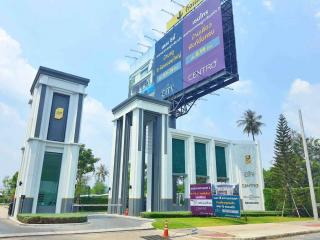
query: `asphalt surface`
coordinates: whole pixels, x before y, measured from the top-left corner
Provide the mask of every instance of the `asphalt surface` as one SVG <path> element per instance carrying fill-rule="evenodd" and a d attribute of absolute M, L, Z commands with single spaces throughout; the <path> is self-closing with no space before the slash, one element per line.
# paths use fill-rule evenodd
<path fill-rule="evenodd" d="M 88 216 L 88 223 L 72 224 L 47 225 L 40 225 L 35 226 L 29 225 L 21 225 L 12 221 L 11 219 L 0 218 L 0 235 L 5 234 L 15 234 L 41 232 L 60 232 L 79 231 L 83 231 L 87 230 L 91 231 L 104 229 L 105 230 L 117 228 L 129 228 L 140 227 L 149 222 L 151 222 L 147 220 L 143 220 L 123 217 L 119 216 L 101 215 L 95 215 L 91 216 Z"/>
<path fill-rule="evenodd" d="M 281 239 L 282 240 L 302 240 L 300 239 L 307 240 L 319 240 L 320 238 L 320 233 L 315 233 L 317 234 L 312 234 L 302 235 L 296 236 L 285 238 L 279 238 L 279 240 Z"/>

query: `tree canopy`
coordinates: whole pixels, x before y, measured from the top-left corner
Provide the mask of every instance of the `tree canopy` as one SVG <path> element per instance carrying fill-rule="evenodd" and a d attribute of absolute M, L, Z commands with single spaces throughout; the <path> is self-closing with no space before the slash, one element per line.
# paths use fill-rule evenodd
<path fill-rule="evenodd" d="M 251 133 L 253 140 L 254 142 L 255 140 L 255 136 L 261 134 L 262 134 L 261 127 L 265 125 L 262 121 L 261 123 L 262 116 L 261 115 L 257 115 L 256 112 L 253 111 L 249 109 L 245 111 L 241 119 L 237 121 L 238 127 L 243 127 L 243 133 L 247 134 L 249 136 Z"/>

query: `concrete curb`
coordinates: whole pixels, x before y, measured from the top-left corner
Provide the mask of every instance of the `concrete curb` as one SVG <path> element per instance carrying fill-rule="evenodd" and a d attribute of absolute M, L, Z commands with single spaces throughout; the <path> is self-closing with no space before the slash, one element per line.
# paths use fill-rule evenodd
<path fill-rule="evenodd" d="M 314 230 L 308 230 L 304 231 L 287 233 L 271 235 L 258 237 L 222 237 L 212 238 L 212 237 L 209 239 L 216 239 L 241 240 L 260 240 L 277 239 L 287 237 L 291 237 L 296 236 L 309 234 L 318 233 L 320 232 L 320 229 L 316 229 Z M 188 234 L 191 236 L 195 239 L 204 239 L 203 237 L 199 238 L 195 235 Z"/>
<path fill-rule="evenodd" d="M 125 231 L 131 231 L 148 230 L 152 230 L 154 229 L 151 223 L 145 223 L 140 227 L 122 228 L 104 229 L 88 230 L 68 231 L 47 232 L 24 233 L 6 234 L 0 234 L 0 238 L 6 238 L 23 237 L 42 236 L 61 235 L 72 235 L 81 234 L 100 233 L 114 232 Z"/>
<path fill-rule="evenodd" d="M 260 237 L 246 238 L 235 238 L 233 239 L 246 240 L 260 240 L 275 239 L 279 238 L 288 237 L 296 236 L 308 234 L 319 233 L 320 231 L 320 229 L 316 229 L 318 230 L 308 230 L 299 232 L 287 233 L 282 234 L 278 234 L 267 236 Z"/>

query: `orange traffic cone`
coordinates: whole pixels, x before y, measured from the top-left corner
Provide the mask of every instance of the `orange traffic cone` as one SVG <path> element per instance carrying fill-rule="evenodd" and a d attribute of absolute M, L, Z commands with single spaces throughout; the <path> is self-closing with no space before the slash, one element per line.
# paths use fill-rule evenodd
<path fill-rule="evenodd" d="M 168 222 L 169 221 L 165 220 L 164 228 L 163 237 L 165 238 L 169 238 L 168 226 Z"/>

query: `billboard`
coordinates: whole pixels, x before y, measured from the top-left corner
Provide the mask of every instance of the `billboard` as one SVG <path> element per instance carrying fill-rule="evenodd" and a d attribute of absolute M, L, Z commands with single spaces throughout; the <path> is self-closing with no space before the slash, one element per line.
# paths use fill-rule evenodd
<path fill-rule="evenodd" d="M 191 0 L 187 6 L 181 10 L 179 14 L 173 17 L 169 25 L 170 30 L 158 41 L 155 44 L 155 49 L 152 70 L 152 80 L 142 84 L 136 83 L 130 85 L 129 95 L 132 96 L 130 93 L 140 93 L 154 96 L 158 99 L 173 100 L 182 97 L 188 100 L 180 101 L 182 105 L 189 101 L 194 100 L 213 91 L 230 84 L 238 80 L 234 31 L 232 11 L 232 0 L 228 0 L 221 2 L 221 0 Z M 153 86 L 150 88 L 145 86 Z"/>
<path fill-rule="evenodd" d="M 190 187 L 190 206 L 192 214 L 192 215 L 197 216 L 210 216 L 213 214 L 212 203 L 212 195 L 211 184 L 191 184 Z"/>

